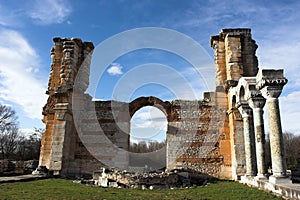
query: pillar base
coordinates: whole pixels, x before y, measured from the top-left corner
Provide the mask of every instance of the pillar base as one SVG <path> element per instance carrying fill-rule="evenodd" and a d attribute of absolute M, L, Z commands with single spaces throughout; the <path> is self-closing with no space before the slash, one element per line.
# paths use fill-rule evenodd
<path fill-rule="evenodd" d="M 256 176 L 256 174 L 246 174 L 242 176 L 247 177 L 252 177 L 252 178 Z"/>
<path fill-rule="evenodd" d="M 242 176 L 241 177 L 241 182 L 246 183 L 247 183 L 248 180 L 251 179 L 255 178 L 255 175 L 244 175 Z"/>
<path fill-rule="evenodd" d="M 265 175 L 261 174 L 258 175 L 253 178 L 256 180 L 266 180 L 269 178 Z"/>
<path fill-rule="evenodd" d="M 270 176 L 269 178 L 269 182 L 275 184 L 288 183 L 292 183 L 292 180 L 287 176 Z"/>

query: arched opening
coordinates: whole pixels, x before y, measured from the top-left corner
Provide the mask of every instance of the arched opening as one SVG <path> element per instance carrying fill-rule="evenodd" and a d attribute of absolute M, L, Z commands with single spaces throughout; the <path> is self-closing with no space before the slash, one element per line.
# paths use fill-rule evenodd
<path fill-rule="evenodd" d="M 232 100 L 232 107 L 234 108 L 236 105 L 236 97 L 237 96 L 233 95 Z"/>
<path fill-rule="evenodd" d="M 241 98 L 239 100 L 242 102 L 246 101 L 245 100 L 245 90 L 243 86 L 240 88 L 239 97 Z"/>
<path fill-rule="evenodd" d="M 166 140 L 167 122 L 167 119 L 164 113 L 159 109 L 153 106 L 145 106 L 140 109 L 133 115 L 131 119 L 130 138 L 130 142 L 139 142 L 143 141 L 148 142 L 148 143 L 152 141 L 163 142 Z"/>
<path fill-rule="evenodd" d="M 144 167 L 146 171 L 150 171 L 159 168 L 156 166 L 166 166 L 166 138 L 168 122 L 166 115 L 162 110 L 158 108 L 154 105 L 155 106 L 145 106 L 136 111 L 133 115 L 130 122 L 130 137 L 129 141 L 130 143 L 129 152 L 130 150 L 129 160 L 130 166 L 137 167 Z"/>

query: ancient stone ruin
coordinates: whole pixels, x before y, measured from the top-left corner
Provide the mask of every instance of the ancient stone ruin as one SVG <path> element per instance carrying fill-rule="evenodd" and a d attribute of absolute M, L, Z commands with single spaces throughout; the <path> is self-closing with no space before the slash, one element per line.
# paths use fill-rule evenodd
<path fill-rule="evenodd" d="M 181 169 L 172 170 L 164 172 L 139 173 L 122 171 L 122 172 L 112 169 L 108 170 L 103 168 L 102 172 L 95 172 L 92 179 L 88 180 L 84 179 L 74 181 L 80 183 L 96 185 L 103 187 L 126 188 L 151 189 L 163 189 L 182 188 L 186 188 L 194 186 L 205 186 L 213 178 L 204 174 L 200 174 L 191 170 L 186 169 L 180 170 Z"/>
<path fill-rule="evenodd" d="M 92 97 L 85 92 L 89 84 L 89 64 L 94 45 L 90 42 L 84 42 L 76 38 L 54 38 L 54 45 L 51 51 L 52 62 L 47 93 L 49 97 L 43 111 L 43 121 L 46 125 L 46 130 L 42 138 L 39 166 L 45 166 L 51 173 L 63 176 L 74 176 L 91 175 L 96 171 L 100 171 L 104 167 L 115 167 L 121 170 L 130 170 L 136 167 L 129 162 L 129 147 L 130 119 L 136 111 L 145 106 L 154 106 L 163 111 L 168 121 L 168 127 L 166 135 L 167 146 L 160 152 L 166 152 L 166 166 L 167 170 L 186 168 L 219 178 L 229 178 L 237 180 L 243 177 L 255 177 L 259 179 L 266 179 L 268 175 L 265 156 L 265 131 L 263 113 L 263 109 L 266 103 L 268 110 L 272 165 L 272 174 L 270 181 L 276 181 L 286 177 L 286 167 L 283 152 L 282 134 L 278 99 L 283 87 L 287 82 L 282 70 L 275 70 L 259 69 L 256 54 L 257 44 L 252 38 L 250 29 L 223 29 L 220 34 L 211 37 L 211 46 L 214 51 L 214 60 L 216 76 L 216 90 L 204 93 L 202 101 L 183 100 L 163 101 L 154 96 L 137 98 L 131 102 L 103 101 L 92 101 Z M 79 85 L 74 85 L 79 71 L 84 72 Z M 157 152 L 148 154 L 149 158 L 154 158 Z"/>

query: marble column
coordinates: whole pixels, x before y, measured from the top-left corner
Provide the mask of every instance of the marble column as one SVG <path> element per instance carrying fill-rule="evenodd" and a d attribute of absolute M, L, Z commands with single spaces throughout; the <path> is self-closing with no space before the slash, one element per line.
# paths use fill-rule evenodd
<path fill-rule="evenodd" d="M 272 170 L 273 174 L 270 178 L 270 182 L 272 177 L 276 183 L 276 179 L 281 178 L 286 178 L 286 165 L 284 155 L 283 137 L 282 132 L 280 114 L 278 97 L 279 97 L 282 91 L 283 86 L 287 83 L 287 79 L 283 78 L 283 70 L 264 70 L 258 74 L 257 83 L 257 89 L 259 89 L 264 97 L 267 99 L 268 113 L 268 118 L 270 137 L 271 156 L 272 164 Z"/>
<path fill-rule="evenodd" d="M 242 104 L 237 104 L 238 110 L 239 110 L 241 114 L 243 119 L 244 139 L 245 148 L 246 166 L 246 176 L 256 176 L 257 172 L 257 168 L 255 150 L 255 140 L 253 122 L 253 115 L 252 110 L 247 103 L 240 103 Z"/>
<path fill-rule="evenodd" d="M 252 108 L 253 112 L 254 125 L 255 135 L 256 156 L 257 162 L 257 179 L 265 179 L 267 174 L 266 160 L 266 156 L 265 149 L 266 149 L 265 144 L 265 132 L 264 127 L 263 112 L 263 108 L 265 104 L 265 100 L 262 96 L 258 95 L 254 95 L 256 96 L 251 96 L 248 100 L 249 106 Z"/>

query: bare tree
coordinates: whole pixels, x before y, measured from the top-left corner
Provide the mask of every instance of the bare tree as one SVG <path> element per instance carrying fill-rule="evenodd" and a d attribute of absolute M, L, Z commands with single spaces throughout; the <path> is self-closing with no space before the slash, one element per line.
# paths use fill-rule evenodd
<path fill-rule="evenodd" d="M 0 131 L 1 133 L 5 131 L 7 131 L 12 128 L 16 126 L 17 126 L 17 118 L 16 113 L 11 107 L 4 105 L 0 104 Z"/>
<path fill-rule="evenodd" d="M 300 136 L 295 135 L 292 133 L 287 132 L 283 134 L 283 138 L 285 154 L 287 166 L 289 169 L 297 166 L 297 164 L 300 164 L 300 163 L 296 162 L 299 160 L 300 146 L 299 147 L 300 141 Z"/>
<path fill-rule="evenodd" d="M 0 153 L 1 159 L 11 159 L 24 160 L 39 159 L 40 146 L 42 133 L 45 131 L 41 128 L 34 128 L 34 130 L 29 136 L 25 136 L 20 133 L 18 127 L 18 123 L 16 113 L 11 107 L 0 104 Z"/>
<path fill-rule="evenodd" d="M 38 160 L 39 158 L 40 149 L 41 143 L 41 138 L 42 134 L 45 130 L 46 129 L 38 128 L 34 128 L 33 132 L 28 135 L 27 137 L 21 135 L 19 140 L 20 140 L 16 153 L 16 158 L 19 160 Z"/>
<path fill-rule="evenodd" d="M 17 148 L 19 141 L 19 132 L 17 124 L 18 124 L 16 113 L 11 107 L 4 105 L 0 104 L 0 152 L 2 156 L 2 159 L 7 158 L 14 154 Z"/>
<path fill-rule="evenodd" d="M 28 140 L 27 140 L 29 144 L 29 148 L 28 149 L 30 152 L 31 159 L 39 159 L 40 148 L 41 144 L 41 139 L 42 135 L 45 130 L 46 129 L 38 128 L 34 128 L 34 132 L 30 135 Z"/>
<path fill-rule="evenodd" d="M 15 153 L 20 143 L 20 136 L 18 128 L 15 125 L 13 128 L 12 126 L 9 130 L 2 133 L 1 147 L 3 159 L 6 158 L 6 159 L 12 157 Z"/>
<path fill-rule="evenodd" d="M 162 148 L 166 145 L 166 142 L 164 140 L 163 142 L 153 141 L 145 142 L 147 141 L 141 141 L 137 143 L 130 143 L 130 147 L 129 151 L 136 153 L 142 153 L 153 152 Z"/>

